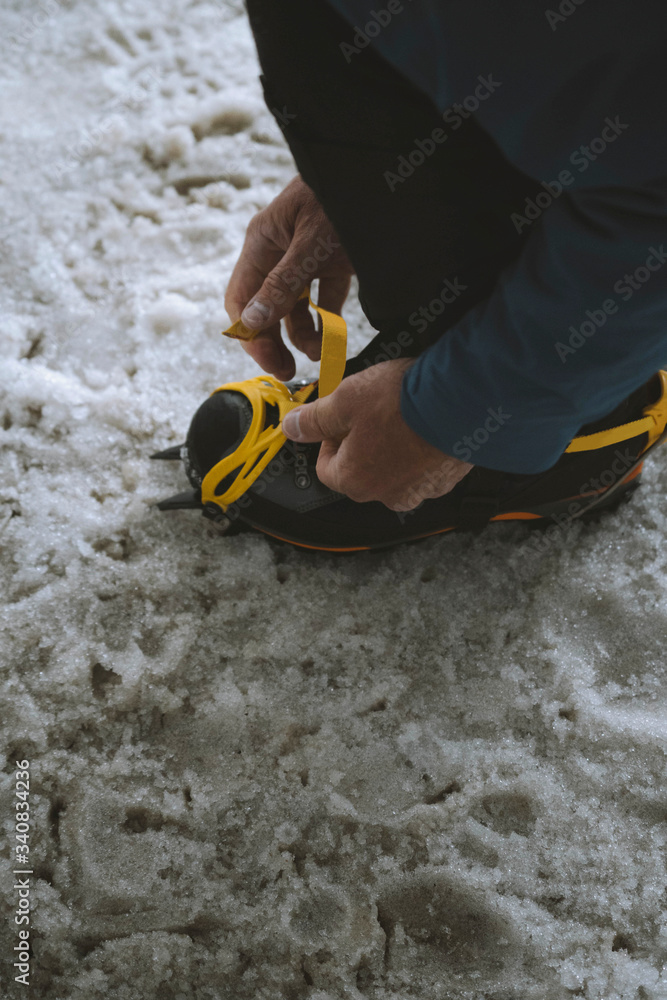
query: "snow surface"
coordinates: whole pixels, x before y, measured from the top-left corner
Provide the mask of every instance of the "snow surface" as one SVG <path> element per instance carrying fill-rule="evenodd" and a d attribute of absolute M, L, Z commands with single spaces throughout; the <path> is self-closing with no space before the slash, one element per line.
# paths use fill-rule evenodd
<path fill-rule="evenodd" d="M 36 5 L 4 0 L 0 20 L 3 53 L 2 118 L 3 302 L 1 371 L 2 741 L 7 760 L 0 788 L 0 822 L 11 832 L 14 759 L 32 760 L 34 960 L 31 998 L 140 1000 L 465 998 L 469 1000 L 663 1000 L 667 997 L 665 895 L 667 701 L 664 675 L 667 454 L 649 462 L 644 486 L 629 509 L 547 539 L 512 525 L 349 559 L 302 553 L 253 535 L 226 539 L 188 511 L 160 516 L 152 504 L 186 484 L 177 466 L 147 462 L 151 451 L 181 441 L 193 410 L 218 383 L 256 373 L 239 347 L 222 339 L 224 289 L 249 220 L 293 175 L 293 163 L 260 96 L 252 41 L 240 3 L 205 0 L 44 0 Z M 9 997 L 15 899 L 6 863 L 1 885 L 0 980 Z M 352 350 L 370 336 L 355 302 L 348 305 Z"/>

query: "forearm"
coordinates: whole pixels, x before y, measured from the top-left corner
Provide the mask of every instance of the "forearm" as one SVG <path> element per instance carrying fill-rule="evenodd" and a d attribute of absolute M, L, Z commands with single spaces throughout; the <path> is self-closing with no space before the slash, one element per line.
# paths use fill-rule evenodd
<path fill-rule="evenodd" d="M 663 243 L 667 220 L 667 180 L 632 189 L 584 190 L 556 201 L 536 225 L 519 259 L 501 275 L 494 293 L 423 354 L 404 379 L 402 414 L 413 430 L 447 454 L 503 471 L 527 473 L 541 471 L 553 464 L 581 426 L 610 412 L 625 396 L 650 376 L 667 358 L 667 257 Z"/>

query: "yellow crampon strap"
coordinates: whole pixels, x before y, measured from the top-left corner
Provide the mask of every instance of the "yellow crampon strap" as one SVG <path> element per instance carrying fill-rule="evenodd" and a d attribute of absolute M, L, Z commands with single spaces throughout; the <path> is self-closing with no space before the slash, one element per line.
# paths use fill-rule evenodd
<path fill-rule="evenodd" d="M 346 360 L 347 338 L 346 324 L 342 317 L 329 311 L 314 303 L 310 297 L 308 289 L 304 289 L 299 299 L 308 298 L 311 307 L 318 313 L 322 320 L 322 347 L 318 393 L 319 397 L 327 396 L 335 390 L 343 378 Z M 260 331 L 249 330 L 239 319 L 222 334 L 231 338 L 252 342 Z"/>
<path fill-rule="evenodd" d="M 314 384 L 303 387 L 292 395 L 286 385 L 267 375 L 236 383 L 228 383 L 215 391 L 239 391 L 249 400 L 252 410 L 251 423 L 242 442 L 236 450 L 211 468 L 201 483 L 202 503 L 213 503 L 225 509 L 241 497 L 271 463 L 286 441 L 281 426 L 282 420 L 287 412 L 306 401 L 314 389 Z M 275 415 L 268 419 L 267 407 L 271 407 Z M 226 485 L 228 477 L 232 481 Z"/>
<path fill-rule="evenodd" d="M 270 376 L 262 376 L 243 382 L 226 384 L 216 391 L 231 390 L 243 393 L 251 401 L 253 415 L 250 428 L 238 449 L 211 469 L 202 483 L 202 501 L 215 503 L 223 509 L 243 495 L 275 457 L 286 440 L 281 428 L 282 419 L 289 410 L 307 401 L 315 387 L 315 382 L 291 394 L 285 385 Z M 644 433 L 648 434 L 647 449 L 661 437 L 667 422 L 667 372 L 659 371 L 660 395 L 656 402 L 644 408 L 641 418 L 607 430 L 574 438 L 566 449 L 567 453 L 582 452 L 600 449 L 629 440 Z M 322 318 L 322 356 L 318 386 L 319 397 L 323 397 L 333 392 L 342 381 L 346 360 L 346 324 L 342 318 L 315 304 L 306 289 L 299 298 L 308 298 L 311 306 Z M 249 341 L 257 336 L 258 331 L 248 330 L 239 319 L 223 334 L 231 338 Z M 265 427 L 267 404 L 278 408 L 279 422 Z M 230 486 L 224 490 L 224 480 L 238 469 Z"/>
<path fill-rule="evenodd" d="M 285 413 L 308 400 L 315 388 L 315 382 L 290 393 L 288 387 L 271 376 L 265 375 L 248 380 L 224 385 L 214 391 L 229 390 L 239 392 L 246 396 L 252 407 L 251 423 L 242 442 L 232 454 L 224 458 L 209 470 L 202 483 L 201 492 L 203 504 L 213 503 L 224 510 L 242 496 L 276 457 L 286 441 L 281 426 Z M 347 334 L 345 320 L 312 302 L 307 288 L 299 298 L 307 298 L 322 320 L 322 356 L 319 380 L 317 384 L 319 397 L 323 397 L 333 392 L 341 382 L 345 369 Z M 251 331 L 238 320 L 223 334 L 231 338 L 249 341 L 255 338 L 257 331 Z"/>
<path fill-rule="evenodd" d="M 599 432 L 574 438 L 566 449 L 566 453 L 580 452 L 600 449 L 629 440 L 644 433 L 649 433 L 647 447 L 651 446 L 661 435 L 667 422 L 667 372 L 660 370 L 658 374 L 661 382 L 661 390 L 659 398 L 655 403 L 645 407 L 643 417 L 625 424 Z"/>

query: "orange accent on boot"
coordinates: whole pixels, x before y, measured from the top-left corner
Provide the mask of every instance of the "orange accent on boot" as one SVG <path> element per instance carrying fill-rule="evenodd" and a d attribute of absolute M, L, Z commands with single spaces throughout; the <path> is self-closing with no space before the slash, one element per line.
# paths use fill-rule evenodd
<path fill-rule="evenodd" d="M 542 519 L 542 515 L 538 515 L 530 512 L 510 512 L 493 516 L 490 520 L 492 521 L 513 520 L 521 520 Z"/>

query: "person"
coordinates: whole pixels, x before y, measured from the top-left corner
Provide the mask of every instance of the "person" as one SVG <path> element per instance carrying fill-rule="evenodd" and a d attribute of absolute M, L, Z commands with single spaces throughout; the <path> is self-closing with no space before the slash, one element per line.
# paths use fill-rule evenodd
<path fill-rule="evenodd" d="M 600 6 L 567 0 L 551 11 L 526 0 L 471 0 L 465 5 L 439 0 L 390 0 L 382 8 L 356 0 L 248 0 L 247 7 L 261 66 L 265 98 L 290 146 L 299 174 L 251 223 L 224 300 L 229 316 L 256 334 L 244 346 L 263 369 L 285 383 L 295 375 L 295 359 L 281 332 L 281 320 L 292 347 L 314 361 L 320 357 L 321 337 L 301 293 L 317 277 L 320 307 L 339 313 L 356 272 L 362 309 L 377 334 L 348 366 L 336 392 L 291 410 L 282 421 L 282 432 L 296 445 L 318 444 L 316 472 L 322 485 L 360 505 L 379 502 L 394 512 L 414 511 L 426 500 L 467 493 L 485 475 L 482 507 L 492 518 L 500 508 L 488 482 L 516 487 L 540 478 L 553 490 L 555 468 L 575 496 L 587 471 L 605 472 L 612 452 L 588 451 L 588 467 L 568 452 L 573 441 L 639 419 L 663 397 L 653 375 L 667 355 L 667 144 L 661 82 L 667 13 L 657 0 L 646 0 L 641 14 L 621 0 Z M 635 459 L 659 438 L 664 426 L 642 440 Z"/>

